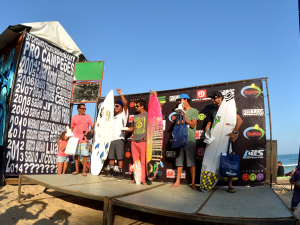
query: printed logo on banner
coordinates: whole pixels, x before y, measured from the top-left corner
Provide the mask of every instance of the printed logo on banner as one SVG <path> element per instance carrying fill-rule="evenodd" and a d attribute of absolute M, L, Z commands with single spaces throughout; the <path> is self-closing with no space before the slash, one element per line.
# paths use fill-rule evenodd
<path fill-rule="evenodd" d="M 204 141 L 205 137 L 205 131 L 203 130 L 196 130 L 195 138 L 198 139 L 196 140 L 203 139 Z"/>
<path fill-rule="evenodd" d="M 257 179 L 259 181 L 263 180 L 264 179 L 264 175 L 261 173 L 257 174 L 256 180 Z"/>
<path fill-rule="evenodd" d="M 249 174 L 246 173 L 242 175 L 242 179 L 245 181 L 249 180 Z"/>
<path fill-rule="evenodd" d="M 175 178 L 176 176 L 176 171 L 172 169 L 166 169 L 166 177 L 169 178 Z M 185 179 L 186 177 L 186 172 L 183 170 L 182 169 L 181 175 L 181 179 Z"/>
<path fill-rule="evenodd" d="M 201 113 L 200 113 L 198 117 L 198 120 L 202 121 L 203 120 L 206 118 L 205 114 Z"/>
<path fill-rule="evenodd" d="M 225 89 L 223 90 L 218 90 L 223 94 L 221 95 L 225 96 L 230 92 L 234 97 L 235 93 L 235 89 Z"/>
<path fill-rule="evenodd" d="M 197 147 L 196 155 L 196 159 L 200 159 L 204 157 L 205 149 L 205 147 Z"/>
<path fill-rule="evenodd" d="M 192 99 L 192 102 L 198 102 L 207 101 L 211 100 L 211 98 L 207 98 L 207 90 L 205 89 L 201 89 L 203 90 L 196 90 L 196 97 L 197 97 L 196 99 Z"/>
<path fill-rule="evenodd" d="M 125 156 L 126 158 L 130 158 L 131 157 L 131 153 L 129 149 L 128 151 L 126 148 Z"/>
<path fill-rule="evenodd" d="M 249 137 L 259 137 L 260 140 L 264 135 L 265 133 L 263 129 L 258 126 L 258 124 L 257 124 L 253 127 L 249 127 L 244 130 L 243 134 L 245 138 L 249 139 Z"/>
<path fill-rule="evenodd" d="M 169 102 L 175 102 L 177 101 L 175 100 L 180 98 L 180 95 L 172 95 L 174 96 L 169 96 Z"/>
<path fill-rule="evenodd" d="M 129 115 L 129 122 L 133 122 L 134 116 L 135 115 Z"/>
<path fill-rule="evenodd" d="M 177 113 L 176 112 L 172 112 L 168 117 L 170 122 L 173 122 L 171 123 L 175 122 L 175 121 L 177 117 Z"/>
<path fill-rule="evenodd" d="M 176 156 L 176 151 L 166 151 L 166 158 L 175 158 Z"/>
<path fill-rule="evenodd" d="M 135 107 L 135 102 L 130 102 L 130 106 L 131 108 Z"/>
<path fill-rule="evenodd" d="M 132 173 L 133 173 L 133 164 L 129 164 L 129 172 Z"/>
<path fill-rule="evenodd" d="M 166 103 L 166 96 L 161 96 L 157 97 L 160 103 L 162 104 Z"/>
<path fill-rule="evenodd" d="M 258 97 L 261 93 L 262 92 L 260 88 L 254 85 L 256 84 L 253 83 L 249 86 L 244 87 L 241 91 L 241 93 L 244 97 L 253 96 Z"/>
<path fill-rule="evenodd" d="M 264 110 L 262 109 L 243 109 L 242 112 L 243 117 L 256 116 L 264 116 Z"/>
<path fill-rule="evenodd" d="M 249 178 L 251 181 L 255 181 L 257 176 L 255 176 L 257 175 L 253 173 L 251 174 L 250 174 Z"/>
<path fill-rule="evenodd" d="M 243 159 L 251 159 L 264 158 L 264 150 L 246 150 L 244 154 Z"/>

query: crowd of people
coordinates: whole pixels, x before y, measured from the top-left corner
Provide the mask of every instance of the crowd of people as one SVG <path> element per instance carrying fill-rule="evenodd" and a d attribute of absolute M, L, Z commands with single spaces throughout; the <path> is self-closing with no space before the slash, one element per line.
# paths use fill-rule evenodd
<path fill-rule="evenodd" d="M 142 99 L 136 101 L 135 104 L 136 113 L 133 119 L 133 126 L 124 131 L 120 128 L 127 124 L 128 116 L 128 107 L 127 102 L 123 94 L 121 89 L 116 89 L 122 100 L 115 102 L 114 111 L 115 115 L 113 119 L 113 133 L 108 156 L 109 162 L 109 174 L 103 176 L 103 178 L 114 179 L 114 169 L 115 160 L 117 160 L 119 169 L 117 177 L 118 181 L 122 181 L 125 134 L 125 132 L 132 132 L 133 134 L 131 145 L 131 150 L 133 162 L 140 160 L 142 169 L 141 184 L 148 185 L 146 178 L 146 149 L 147 113 L 146 109 L 147 105 L 146 101 Z M 186 94 L 182 93 L 177 103 L 183 103 L 184 117 L 185 122 L 188 126 L 188 135 L 186 147 L 177 150 L 175 164 L 177 168 L 176 182 L 170 186 L 170 188 L 180 187 L 181 172 L 185 163 L 190 170 L 192 180 L 191 185 L 192 189 L 196 190 L 195 182 L 196 170 L 196 138 L 195 138 L 198 115 L 198 110 L 190 106 L 190 97 Z M 87 132 L 94 133 L 94 125 L 89 115 L 85 114 L 86 109 L 84 104 L 77 105 L 78 115 L 73 116 L 71 123 L 71 129 L 75 137 L 79 138 L 79 142 L 75 154 L 75 164 L 76 170 L 71 174 L 75 175 L 79 174 L 79 155 L 83 156 L 83 168 L 82 175 L 86 177 L 86 165 L 91 146 L 86 136 Z M 68 165 L 69 158 L 64 152 L 67 146 L 68 138 L 64 131 L 59 138 L 57 143 L 59 148 L 57 165 L 59 174 L 64 174 Z M 208 113 L 208 122 L 205 131 L 210 130 L 217 112 L 224 98 L 221 92 L 215 91 L 209 96 L 216 107 Z M 243 121 L 237 113 L 237 120 L 234 130 L 229 135 L 229 141 L 234 142 L 237 136 L 237 133 Z M 232 185 L 232 179 L 228 178 L 228 192 L 233 193 L 236 191 Z M 129 183 L 135 183 L 134 179 Z M 156 92 L 151 93 L 157 96 Z M 89 126 L 92 129 L 89 131 Z"/>

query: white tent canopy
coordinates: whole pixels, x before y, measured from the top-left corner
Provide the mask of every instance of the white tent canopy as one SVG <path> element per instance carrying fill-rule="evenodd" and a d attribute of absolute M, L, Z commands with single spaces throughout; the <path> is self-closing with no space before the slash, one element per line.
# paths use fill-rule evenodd
<path fill-rule="evenodd" d="M 17 35 L 25 30 L 28 32 L 41 38 L 78 57 L 79 57 L 79 61 L 83 61 L 85 58 L 82 53 L 78 47 L 59 22 L 55 21 L 50 22 L 45 22 L 25 23 L 8 27 L 0 36 L 0 49 L 2 49 L 17 36 Z"/>

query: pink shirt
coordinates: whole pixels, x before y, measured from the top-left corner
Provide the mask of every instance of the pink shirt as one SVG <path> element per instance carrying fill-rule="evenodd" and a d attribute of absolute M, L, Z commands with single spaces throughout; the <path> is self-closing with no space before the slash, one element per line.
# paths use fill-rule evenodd
<path fill-rule="evenodd" d="M 76 115 L 72 117 L 71 128 L 74 128 L 73 135 L 74 133 L 74 137 L 79 138 L 79 142 L 77 143 L 89 143 L 89 142 L 86 137 L 87 134 L 89 130 L 89 125 L 92 126 L 94 125 L 89 115 L 86 114 L 82 115 L 76 114 L 78 115 Z M 84 137 L 84 141 L 83 139 Z"/>
<path fill-rule="evenodd" d="M 59 148 L 59 152 L 58 152 L 57 156 L 62 157 L 68 156 L 65 152 L 60 149 L 62 148 Z M 60 143 L 64 146 L 66 146 L 68 142 L 67 141 L 59 140 L 58 143 Z"/>

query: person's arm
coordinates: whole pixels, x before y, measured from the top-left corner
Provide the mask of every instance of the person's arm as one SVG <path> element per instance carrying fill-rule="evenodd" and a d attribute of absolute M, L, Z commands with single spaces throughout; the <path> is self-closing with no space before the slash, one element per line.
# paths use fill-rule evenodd
<path fill-rule="evenodd" d="M 197 120 L 196 119 L 192 119 L 191 121 L 187 119 L 187 116 L 185 116 L 185 123 L 189 125 L 191 129 L 195 129 L 194 128 L 196 125 L 197 124 Z"/>
<path fill-rule="evenodd" d="M 235 127 L 233 131 L 236 131 L 237 132 L 241 126 L 243 122 L 243 121 L 239 115 L 237 114 L 236 126 Z M 236 135 L 238 134 L 234 134 L 233 132 L 227 135 L 230 135 L 230 139 L 229 137 L 230 142 L 234 142 L 236 138 Z"/>
<path fill-rule="evenodd" d="M 133 132 L 134 131 L 134 127 L 130 127 L 126 130 L 124 131 L 128 132 Z"/>
<path fill-rule="evenodd" d="M 152 91 L 151 89 L 153 95 L 156 96 L 157 96 L 157 92 L 156 91 Z M 162 111 L 162 106 L 160 102 L 160 107 Z"/>
<path fill-rule="evenodd" d="M 205 132 L 207 132 L 208 128 L 209 130 L 211 126 L 211 122 L 207 122 L 207 124 L 205 128 Z"/>
<path fill-rule="evenodd" d="M 63 151 L 65 151 L 67 144 L 65 145 L 59 141 L 58 140 L 57 144 L 59 148 Z"/>
<path fill-rule="evenodd" d="M 125 113 L 126 114 L 127 114 L 128 104 L 127 105 L 127 100 L 125 98 L 121 89 L 116 89 L 119 94 L 120 94 L 121 100 L 122 101 L 124 106 L 123 105 L 123 109 Z"/>

